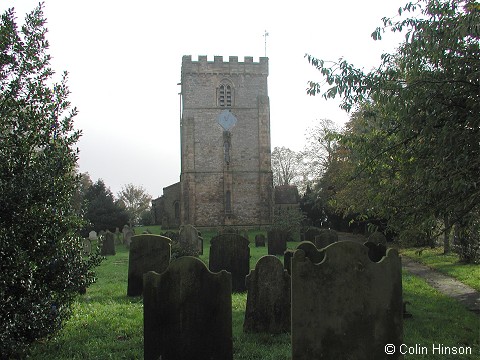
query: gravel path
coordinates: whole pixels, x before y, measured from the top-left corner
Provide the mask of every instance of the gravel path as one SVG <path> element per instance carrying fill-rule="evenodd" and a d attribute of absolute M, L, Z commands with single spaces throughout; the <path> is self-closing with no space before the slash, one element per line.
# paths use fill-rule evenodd
<path fill-rule="evenodd" d="M 431 286 L 438 290 L 442 293 L 457 300 L 465 306 L 469 310 L 479 315 L 480 317 L 480 293 L 474 289 L 449 276 L 445 275 L 426 266 L 406 256 L 402 255 L 402 267 L 412 274 L 422 278 Z M 339 232 L 339 240 L 350 240 L 360 242 L 362 243 L 367 240 L 363 235 L 355 235 L 347 233 Z"/>
<path fill-rule="evenodd" d="M 474 289 L 451 277 L 438 272 L 405 256 L 402 256 L 402 264 L 403 268 L 412 274 L 421 277 L 430 285 L 442 293 L 455 299 L 464 305 L 467 309 L 480 315 L 480 293 Z"/>

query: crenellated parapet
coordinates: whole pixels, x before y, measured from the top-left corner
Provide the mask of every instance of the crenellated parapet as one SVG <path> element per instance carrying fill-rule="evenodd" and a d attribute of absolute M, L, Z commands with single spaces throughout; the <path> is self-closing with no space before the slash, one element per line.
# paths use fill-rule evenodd
<path fill-rule="evenodd" d="M 198 61 L 193 61 L 191 55 L 185 55 L 182 59 L 182 73 L 186 74 L 190 73 L 192 74 L 199 73 L 203 74 L 207 73 L 212 74 L 241 74 L 264 75 L 268 76 L 268 57 L 260 57 L 258 62 L 254 62 L 252 56 L 245 56 L 243 62 L 239 61 L 238 56 L 229 56 L 228 61 L 224 61 L 222 56 L 214 56 L 213 61 L 208 61 L 207 56 L 203 55 L 198 56 Z"/>

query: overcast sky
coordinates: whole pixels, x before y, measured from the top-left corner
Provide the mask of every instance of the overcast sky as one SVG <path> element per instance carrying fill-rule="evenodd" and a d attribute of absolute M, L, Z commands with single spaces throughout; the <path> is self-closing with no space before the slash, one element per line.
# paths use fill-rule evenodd
<path fill-rule="evenodd" d="M 394 16 L 406 0 L 281 1 L 277 0 L 211 1 L 188 0 L 163 2 L 151 0 L 124 1 L 120 0 L 45 0 L 45 9 L 52 62 L 58 81 L 63 70 L 69 72 L 70 101 L 80 110 L 74 124 L 84 132 L 80 142 L 80 171 L 89 173 L 94 181 L 101 178 L 115 195 L 127 183 L 143 186 L 155 198 L 161 195 L 163 188 L 180 180 L 179 102 L 181 60 L 183 55 L 191 55 L 194 61 L 200 55 L 207 55 L 210 62 L 216 54 L 228 61 L 228 56 L 238 56 L 241 62 L 245 56 L 253 56 L 255 61 L 265 54 L 264 31 L 268 32 L 266 51 L 269 59 L 268 86 L 270 105 L 272 151 L 275 146 L 285 146 L 297 151 L 302 149 L 307 128 L 317 119 L 328 118 L 343 126 L 349 115 L 338 107 L 338 101 L 326 101 L 319 97 L 311 97 L 306 94 L 307 80 L 321 80 L 320 74 L 304 58 L 305 52 L 327 61 L 343 57 L 356 66 L 367 70 L 379 64 L 382 52 L 392 52 L 402 38 L 388 33 L 382 41 L 373 41 L 370 35 L 381 22 L 382 16 Z M 23 23 L 24 15 L 38 5 L 38 0 L 0 0 L 0 11 L 15 6 L 18 23 Z"/>

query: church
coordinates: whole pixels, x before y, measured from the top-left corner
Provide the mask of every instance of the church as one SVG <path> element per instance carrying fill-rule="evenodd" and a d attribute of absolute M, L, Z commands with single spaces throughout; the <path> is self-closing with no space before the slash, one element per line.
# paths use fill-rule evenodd
<path fill-rule="evenodd" d="M 162 196 L 152 201 L 155 222 L 165 228 L 177 228 L 181 225 L 190 224 L 200 228 L 225 226 L 250 227 L 262 227 L 272 224 L 274 199 L 271 160 L 270 113 L 267 80 L 268 74 L 268 58 L 262 57 L 255 63 L 252 57 L 246 57 L 240 62 L 237 56 L 230 56 L 228 62 L 223 60 L 223 56 L 215 56 L 213 61 L 208 61 L 207 56 L 199 56 L 197 61 L 192 60 L 192 56 L 183 56 L 181 71 L 181 121 L 180 126 L 181 148 L 181 167 L 180 182 L 164 187 Z"/>

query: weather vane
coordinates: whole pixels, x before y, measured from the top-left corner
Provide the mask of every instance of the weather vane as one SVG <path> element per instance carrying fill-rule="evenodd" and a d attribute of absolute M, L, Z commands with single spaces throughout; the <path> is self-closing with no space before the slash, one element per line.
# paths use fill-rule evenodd
<path fill-rule="evenodd" d="M 269 34 L 265 29 L 264 33 L 263 37 L 264 35 L 265 51 L 265 57 L 267 57 L 267 36 L 269 36 Z"/>

